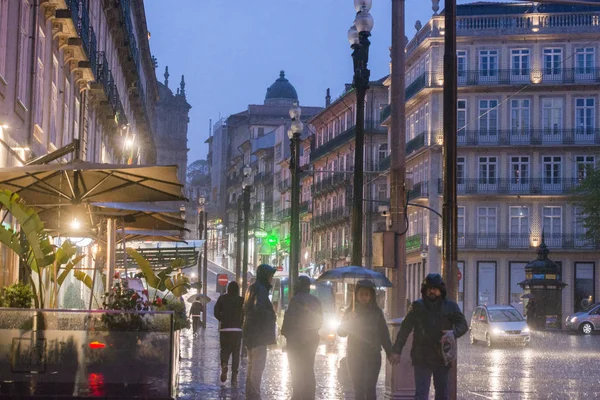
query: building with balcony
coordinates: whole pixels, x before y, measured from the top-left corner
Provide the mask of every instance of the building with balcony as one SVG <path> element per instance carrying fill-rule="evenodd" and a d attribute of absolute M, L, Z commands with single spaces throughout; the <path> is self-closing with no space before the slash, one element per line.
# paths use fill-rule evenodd
<path fill-rule="evenodd" d="M 305 144 L 305 151 L 309 151 L 308 157 L 311 173 L 303 176 L 303 187 L 311 187 L 312 191 L 304 190 L 302 201 L 312 205 L 312 218 L 305 218 L 311 221 L 310 234 L 304 236 L 303 248 L 310 238 L 312 245 L 312 252 L 304 251 L 311 256 L 302 262 L 314 264 L 318 271 L 346 265 L 352 243 L 351 232 L 351 223 L 353 187 L 354 153 L 356 126 L 356 92 L 348 85 L 345 92 L 334 102 L 329 103 L 329 94 L 327 95 L 326 106 L 322 111 L 308 121 L 314 128 L 310 142 Z M 365 146 L 364 165 L 365 177 L 363 217 L 363 264 L 372 268 L 372 237 L 374 231 L 385 229 L 385 223 L 377 212 L 378 206 L 388 204 L 389 195 L 386 177 L 379 167 L 388 156 L 387 131 L 380 123 L 380 113 L 388 106 L 388 94 L 383 79 L 371 83 L 366 95 L 365 116 Z"/>
<path fill-rule="evenodd" d="M 242 197 L 244 176 L 243 171 L 245 166 L 251 167 L 252 171 L 250 178 L 251 194 L 250 199 L 249 268 L 250 272 L 261 262 L 267 262 L 287 269 L 286 239 L 289 235 L 289 225 L 285 210 L 290 207 L 288 189 L 285 182 L 289 182 L 289 170 L 285 163 L 290 155 L 287 131 L 290 125 L 289 109 L 298 96 L 293 86 L 281 71 L 279 77 L 267 90 L 263 104 L 252 104 L 244 111 L 232 115 L 219 121 L 214 127 L 212 136 L 207 140 L 209 147 L 208 159 L 210 167 L 211 181 L 210 203 L 217 212 L 213 217 L 223 219 L 225 229 L 224 236 L 227 243 L 223 265 L 233 271 L 235 265 L 238 216 Z M 264 239 L 253 235 L 256 229 L 280 238 L 277 246 L 269 246 Z M 305 120 L 316 114 L 322 108 L 302 106 L 302 115 Z"/>
<path fill-rule="evenodd" d="M 600 28 L 600 11 L 597 7 L 527 4 L 474 3 L 459 5 L 457 10 L 458 100 L 458 221 L 459 267 L 462 277 L 459 283 L 459 302 L 465 313 L 471 313 L 477 305 L 497 303 L 511 304 L 523 311 L 522 289 L 517 284 L 525 279 L 524 266 L 535 257 L 534 247 L 540 244 L 542 236 L 562 270 L 559 278 L 568 285 L 562 292 L 562 316 L 581 309 L 585 301 L 597 301 L 600 294 L 598 243 L 585 238 L 584 216 L 571 200 L 571 191 L 600 160 L 599 128 L 600 50 L 597 39 Z M 442 180 L 442 108 L 444 16 L 435 15 L 425 25 L 416 24 L 418 31 L 406 48 L 406 145 L 407 170 L 414 184 L 408 196 L 411 203 L 423 204 L 441 212 Z M 408 207 L 409 227 L 406 238 L 408 299 L 420 298 L 420 282 L 426 273 L 440 271 L 441 251 L 441 220 L 425 209 Z M 384 124 L 389 123 L 389 117 L 383 114 Z"/>
<path fill-rule="evenodd" d="M 155 163 L 156 157 L 153 130 L 155 103 L 158 93 L 154 67 L 149 48 L 149 39 L 143 0 L 101 1 L 61 0 L 1 0 L 0 5 L 0 168 L 32 163 L 63 162 L 77 157 L 84 161 L 108 163 Z M 4 266 L 0 280 L 1 287 L 15 280 L 16 262 L 8 249 L 0 248 Z"/>

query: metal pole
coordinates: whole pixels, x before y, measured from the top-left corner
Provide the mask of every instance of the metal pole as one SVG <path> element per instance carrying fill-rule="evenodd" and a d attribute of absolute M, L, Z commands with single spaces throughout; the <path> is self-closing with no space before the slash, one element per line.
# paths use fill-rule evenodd
<path fill-rule="evenodd" d="M 206 286 L 206 282 L 202 280 L 203 274 L 202 274 L 201 251 L 201 247 L 199 247 L 198 251 L 197 272 L 198 282 L 202 282 L 202 286 L 204 287 Z M 198 240 L 202 239 L 204 223 L 203 221 L 204 219 L 204 213 L 201 209 L 198 214 Z M 200 290 L 200 288 L 197 289 Z"/>
<path fill-rule="evenodd" d="M 444 71 L 443 100 L 443 166 L 444 178 L 442 216 L 442 274 L 447 290 L 447 297 L 453 301 L 457 301 L 457 205 L 456 177 L 457 141 L 457 68 L 456 45 L 456 0 L 445 0 L 445 26 L 444 55 L 443 61 Z M 450 399 L 457 399 L 457 370 L 455 361 L 452 366 L 450 372 Z"/>
<path fill-rule="evenodd" d="M 248 261 L 249 251 L 248 247 L 249 237 L 249 222 L 250 200 L 250 186 L 246 186 L 243 190 L 243 201 L 244 223 L 244 235 L 243 244 L 244 248 L 242 268 L 242 296 L 244 299 L 246 293 L 248 284 L 247 280 L 248 270 Z"/>
<path fill-rule="evenodd" d="M 291 154 L 290 162 L 291 180 L 291 215 L 290 238 L 290 265 L 289 270 L 290 274 L 289 295 L 290 300 L 294 296 L 299 272 L 299 261 L 300 257 L 299 238 L 300 233 L 299 228 L 299 210 L 300 184 L 298 174 L 298 168 L 300 160 L 300 133 L 294 133 L 290 142 Z"/>
<path fill-rule="evenodd" d="M 242 257 L 242 225 L 243 221 L 242 217 L 243 211 L 243 207 L 241 199 L 238 199 L 237 224 L 236 246 L 235 255 L 236 259 L 235 270 L 236 280 L 238 284 L 242 285 L 241 277 Z"/>
<path fill-rule="evenodd" d="M 208 214 L 205 212 L 203 212 L 204 222 L 204 236 L 205 240 L 204 245 L 204 259 L 203 272 L 202 279 L 204 283 L 202 287 L 203 293 L 206 299 L 207 293 L 207 288 L 208 284 L 207 280 L 208 272 Z M 203 314 L 203 328 L 206 328 L 207 316 L 207 306 L 205 304 Z"/>
<path fill-rule="evenodd" d="M 406 188 L 405 184 L 406 158 L 405 87 L 405 0 L 392 0 L 391 97 L 391 124 L 388 138 L 390 145 L 390 205 L 391 229 L 394 233 L 394 268 L 388 271 L 389 277 L 394 286 L 388 293 L 388 306 L 390 318 L 395 321 L 392 325 L 397 326 L 402 317 L 406 315 L 406 259 L 405 236 L 407 226 L 406 213 Z M 406 344 L 400 364 L 387 366 L 386 387 L 386 399 L 414 399 L 414 381 L 408 347 L 410 343 Z"/>
<path fill-rule="evenodd" d="M 353 50 L 352 56 L 355 68 L 354 72 L 353 87 L 355 88 L 357 101 L 356 110 L 355 145 L 354 166 L 352 222 L 352 265 L 360 266 L 362 265 L 363 207 L 364 163 L 365 99 L 366 92 L 369 87 L 370 72 L 367 67 L 370 42 L 368 38 L 371 33 L 363 31 L 359 33 L 359 43 L 352 46 Z"/>
<path fill-rule="evenodd" d="M 112 288 L 115 269 L 116 255 L 116 228 L 115 219 L 111 218 L 107 218 L 107 246 L 106 250 L 107 254 L 106 261 L 106 282 L 105 291 L 110 291 L 111 287 Z"/>

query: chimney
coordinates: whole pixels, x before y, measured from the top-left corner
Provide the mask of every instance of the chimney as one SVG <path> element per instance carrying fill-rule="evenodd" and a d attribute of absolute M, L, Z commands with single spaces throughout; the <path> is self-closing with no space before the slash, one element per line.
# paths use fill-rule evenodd
<path fill-rule="evenodd" d="M 331 103 L 330 88 L 327 88 L 326 92 L 325 105 L 327 108 Z"/>

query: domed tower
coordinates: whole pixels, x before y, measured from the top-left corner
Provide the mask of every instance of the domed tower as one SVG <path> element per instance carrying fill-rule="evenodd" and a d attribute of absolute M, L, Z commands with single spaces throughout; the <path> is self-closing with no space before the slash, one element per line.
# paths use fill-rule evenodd
<path fill-rule="evenodd" d="M 298 96 L 296 90 L 292 84 L 285 78 L 285 72 L 280 70 L 280 76 L 267 90 L 264 103 L 266 105 L 287 105 L 291 106 L 294 101 L 298 101 Z"/>

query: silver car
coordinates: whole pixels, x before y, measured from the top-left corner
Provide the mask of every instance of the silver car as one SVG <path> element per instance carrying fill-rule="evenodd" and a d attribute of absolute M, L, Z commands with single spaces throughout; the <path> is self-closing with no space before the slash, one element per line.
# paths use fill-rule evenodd
<path fill-rule="evenodd" d="M 530 331 L 525 320 L 518 310 L 509 305 L 491 305 L 477 307 L 473 314 L 470 326 L 470 341 L 472 345 L 480 341 L 485 342 L 489 348 L 498 343 L 514 343 L 526 346 L 530 343 Z"/>
<path fill-rule="evenodd" d="M 588 307 L 586 310 L 575 313 L 567 317 L 565 326 L 571 330 L 578 331 L 582 333 L 587 335 L 591 334 L 595 330 L 600 330 L 600 303 L 595 303 Z"/>

